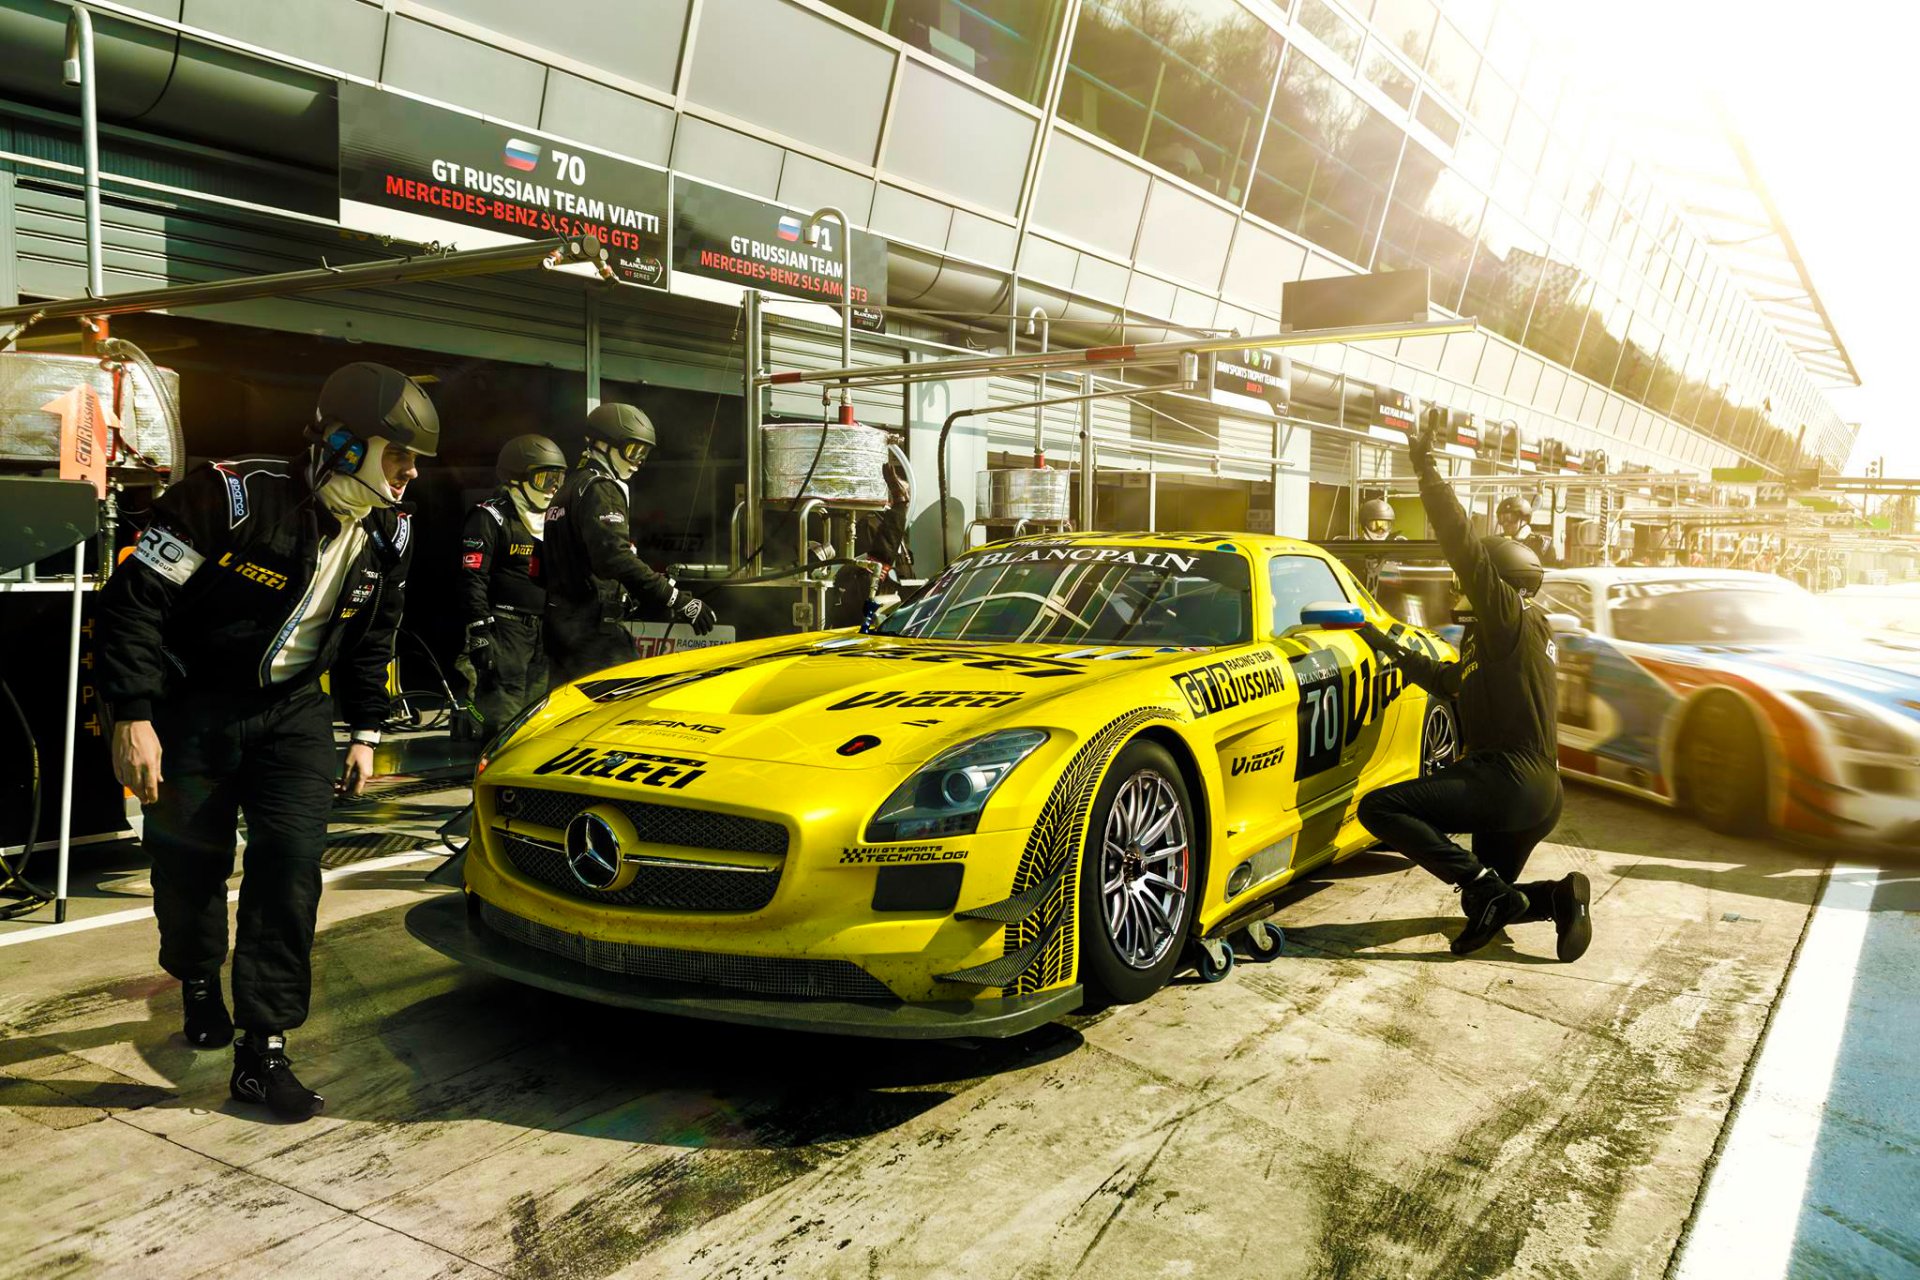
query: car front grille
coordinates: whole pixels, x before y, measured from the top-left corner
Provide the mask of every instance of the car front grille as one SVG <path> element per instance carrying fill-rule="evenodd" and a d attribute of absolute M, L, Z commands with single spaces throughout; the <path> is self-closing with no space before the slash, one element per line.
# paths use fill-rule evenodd
<path fill-rule="evenodd" d="M 510 940 L 595 969 L 635 977 L 685 983 L 780 997 L 893 1001 L 898 998 L 881 982 L 851 962 L 719 954 L 586 938 L 516 916 L 482 899 L 480 905 L 482 921 Z"/>
<path fill-rule="evenodd" d="M 788 829 L 779 823 L 698 809 L 635 801 L 615 801 L 615 805 L 630 819 L 641 839 L 650 843 L 700 849 L 782 855 L 788 851 Z M 599 797 L 563 791 L 523 787 L 503 787 L 495 790 L 495 812 L 516 822 L 562 830 L 583 809 L 606 802 Z"/>
<path fill-rule="evenodd" d="M 496 831 L 514 868 L 527 878 L 585 901 L 607 905 L 741 914 L 762 909 L 771 901 L 780 879 L 781 866 L 749 869 L 719 868 L 690 861 L 668 866 L 661 859 L 641 865 L 633 882 L 616 891 L 602 892 L 583 885 L 571 872 L 563 849 Z"/>

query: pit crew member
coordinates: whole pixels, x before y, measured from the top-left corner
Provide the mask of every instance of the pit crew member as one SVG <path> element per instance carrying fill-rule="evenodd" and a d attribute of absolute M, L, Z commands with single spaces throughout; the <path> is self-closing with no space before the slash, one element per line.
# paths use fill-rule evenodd
<path fill-rule="evenodd" d="M 1531 500 L 1521 495 L 1508 495 L 1499 502 L 1496 511 L 1496 523 L 1502 535 L 1529 548 L 1545 568 L 1557 565 L 1557 559 L 1548 540 L 1532 527 L 1533 506 Z"/>
<path fill-rule="evenodd" d="M 102 594 L 100 657 L 102 691 L 112 718 L 115 775 L 143 802 L 162 967 L 183 983 L 185 1038 L 200 1048 L 234 1043 L 231 1096 L 303 1120 L 324 1104 L 292 1071 L 284 1037 L 309 1014 L 310 966 L 329 810 L 336 790 L 358 795 L 374 768 L 373 749 L 388 713 L 387 672 L 401 611 L 412 536 L 411 517 L 399 504 L 420 458 L 437 452 L 438 414 L 421 386 L 392 367 L 357 362 L 332 373 L 320 392 L 308 451 L 290 458 L 224 461 L 200 468 L 160 496 L 134 552 Z M 233 958 L 231 1017 L 222 997 L 219 975 L 228 951 L 226 890 L 242 814 L 248 831 Z M 332 703 L 318 682 L 328 672 L 352 736 L 342 769 L 334 747 Z"/>
<path fill-rule="evenodd" d="M 587 444 L 573 470 L 568 473 L 546 514 L 544 548 L 546 575 L 545 637 L 552 684 L 556 687 L 591 672 L 634 659 L 633 639 L 622 626 L 626 597 L 663 609 L 671 619 L 688 623 L 697 635 L 706 635 L 716 623 L 711 608 L 647 565 L 637 554 L 630 535 L 628 481 L 653 450 L 657 437 L 649 417 L 635 406 L 607 402 L 590 411 L 585 421 Z"/>
<path fill-rule="evenodd" d="M 1436 466 L 1427 434 L 1416 434 L 1409 443 L 1427 515 L 1472 608 L 1456 662 L 1444 663 L 1401 646 L 1371 625 L 1360 633 L 1374 649 L 1433 695 L 1455 700 L 1466 755 L 1429 776 L 1372 791 L 1360 801 L 1358 816 L 1368 831 L 1459 891 L 1467 923 L 1450 945 L 1453 953 L 1466 955 L 1487 945 L 1509 923 L 1552 920 L 1556 925 L 1558 957 L 1568 963 L 1583 954 L 1590 941 L 1589 884 L 1579 872 L 1551 882 L 1515 883 L 1535 846 L 1555 828 L 1563 799 L 1556 761 L 1555 644 L 1546 613 L 1532 598 L 1542 579 L 1541 563 L 1531 549 L 1504 537 L 1473 538 L 1466 513 Z M 1449 837 L 1454 833 L 1472 834 L 1472 852 Z"/>
<path fill-rule="evenodd" d="M 523 434 L 506 442 L 496 460 L 496 492 L 471 510 L 464 526 L 459 575 L 466 620 L 464 649 L 457 666 L 469 682 L 487 735 L 547 690 L 548 674 L 543 632 L 545 597 L 540 552 L 547 508 L 567 473 L 566 458 L 556 443 L 541 434 Z M 472 724 L 464 715 L 455 724 Z"/>

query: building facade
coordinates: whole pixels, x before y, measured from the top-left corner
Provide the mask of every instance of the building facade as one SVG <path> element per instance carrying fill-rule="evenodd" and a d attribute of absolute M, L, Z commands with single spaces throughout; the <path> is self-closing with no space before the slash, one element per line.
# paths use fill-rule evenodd
<path fill-rule="evenodd" d="M 381 87 L 802 211 L 830 204 L 890 244 L 891 302 L 924 312 L 1025 316 L 1036 306 L 1065 334 L 1275 330 L 1288 281 L 1424 267 L 1436 313 L 1477 318 L 1479 333 L 1319 348 L 1295 358 L 1295 401 L 1281 424 L 1131 402 L 1102 421 L 1162 448 L 1115 449 L 1116 464 L 1149 472 L 1144 486 L 1116 483 L 1102 522 L 1203 523 L 1240 518 L 1298 533 L 1344 532 L 1345 510 L 1330 494 L 1358 477 L 1391 489 L 1396 464 L 1364 428 L 1386 399 L 1441 405 L 1527 439 L 1661 473 L 1844 462 L 1852 436 L 1756 300 L 1538 49 L 1521 14 L 1495 0 L 889 0 L 577 0 L 564 15 L 511 0 L 116 0 L 98 5 L 114 289 L 286 264 L 268 242 L 283 233 L 307 250 L 337 242 L 338 84 Z M 248 326 L 398 344 L 707 393 L 739 386 L 725 317 L 698 291 L 601 307 L 582 352 L 577 297 L 505 285 L 487 295 L 444 291 L 444 306 L 266 304 L 218 316 Z M 0 0 L 0 42 L 18 53 L 1 72 L 0 294 L 51 297 L 78 293 L 71 92 L 58 78 L 63 3 Z M 1031 416 L 1013 415 L 956 436 L 956 473 L 1018 453 Z M 915 427 L 936 408 L 909 398 L 868 403 L 879 420 Z M 1036 384 L 1004 380 L 974 394 L 1004 403 L 1030 396 Z M 894 332 L 962 338 L 897 318 Z"/>

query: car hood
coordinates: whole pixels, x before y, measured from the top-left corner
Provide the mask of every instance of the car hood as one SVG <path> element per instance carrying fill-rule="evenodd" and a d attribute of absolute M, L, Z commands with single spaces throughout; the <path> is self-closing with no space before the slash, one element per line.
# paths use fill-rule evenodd
<path fill-rule="evenodd" d="M 1863 698 L 1899 715 L 1920 720 L 1920 652 L 1865 645 L 1833 650 L 1804 646 L 1764 645 L 1676 646 L 1709 665 L 1728 665 L 1765 683 L 1768 687 L 1790 694 L 1796 689 L 1813 689 Z"/>
<path fill-rule="evenodd" d="M 539 750 L 580 744 L 690 752 L 702 757 L 804 764 L 851 770 L 922 759 L 952 743 L 998 729 L 1047 722 L 1047 704 L 1096 684 L 1122 680 L 1188 662 L 1202 649 L 948 643 L 856 635 L 832 635 L 788 644 L 718 647 L 707 662 L 660 671 L 657 663 L 643 662 L 597 674 L 576 684 L 591 703 L 539 736 Z M 879 743 L 843 754 L 849 743 L 871 737 Z"/>

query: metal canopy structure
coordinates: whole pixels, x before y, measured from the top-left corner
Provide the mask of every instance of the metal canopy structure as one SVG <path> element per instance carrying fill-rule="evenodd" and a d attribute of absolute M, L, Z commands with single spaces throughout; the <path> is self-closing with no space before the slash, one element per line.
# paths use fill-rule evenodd
<path fill-rule="evenodd" d="M 1813 282 L 1799 250 L 1745 142 L 1723 110 L 1718 112 L 1718 136 L 1701 135 L 1688 150 L 1685 163 L 1660 165 L 1663 183 L 1681 202 L 1727 270 L 1745 290 L 1817 384 L 1829 387 L 1859 386 L 1861 378 Z"/>

